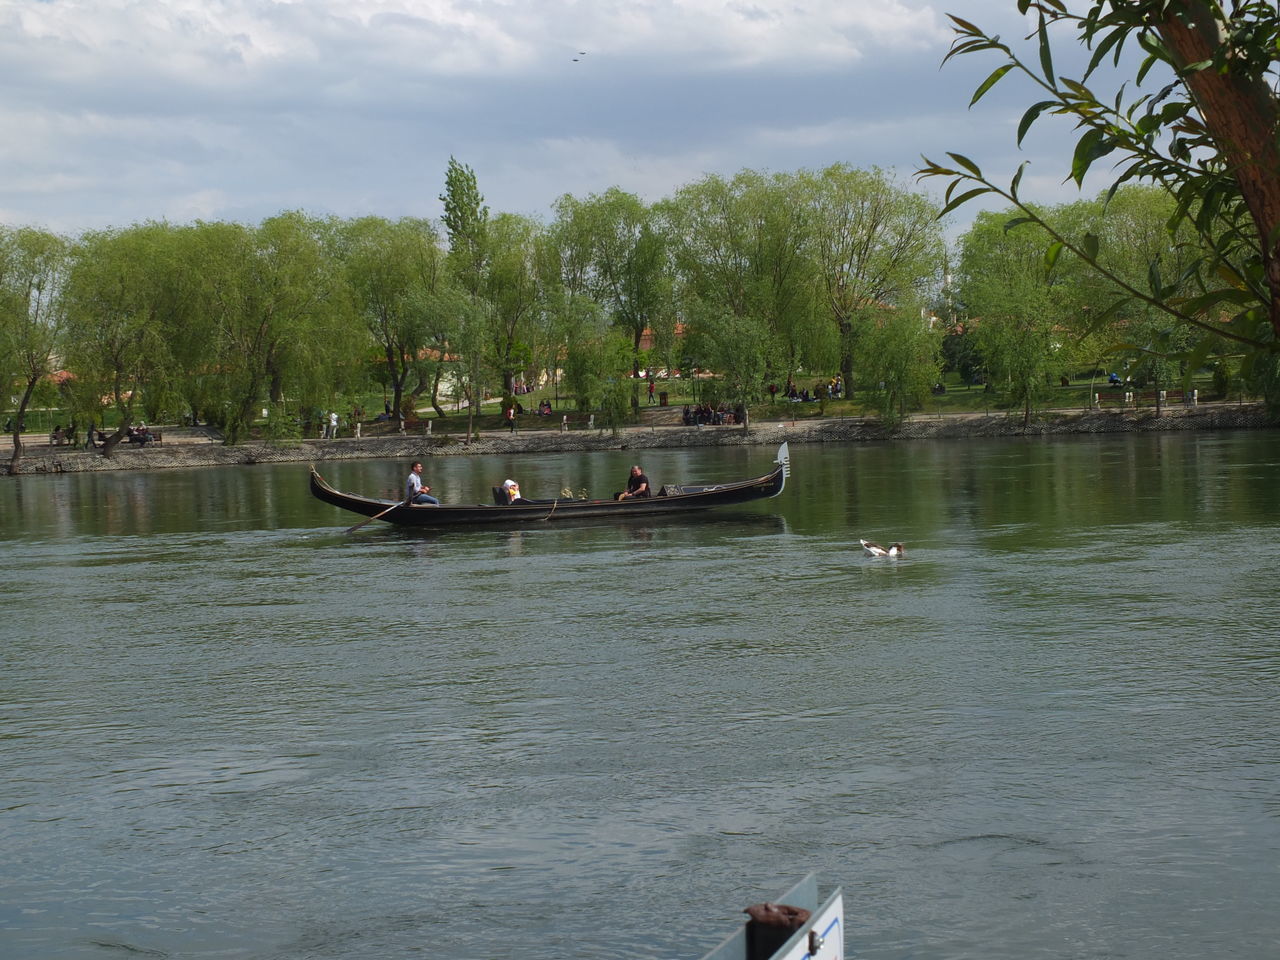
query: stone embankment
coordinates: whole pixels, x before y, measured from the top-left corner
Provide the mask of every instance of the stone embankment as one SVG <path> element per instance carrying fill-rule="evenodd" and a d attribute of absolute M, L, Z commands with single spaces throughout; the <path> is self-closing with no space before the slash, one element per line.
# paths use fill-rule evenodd
<path fill-rule="evenodd" d="M 249 443 L 225 447 L 204 431 L 164 428 L 165 443 L 155 446 L 119 445 L 109 459 L 94 451 L 36 443 L 25 445 L 20 474 L 180 468 L 379 458 L 409 459 L 441 456 L 746 445 L 777 445 L 783 442 L 806 443 L 1007 437 L 1037 437 L 1134 432 L 1201 431 L 1259 428 L 1273 426 L 1262 405 L 1205 404 L 1192 408 L 1170 408 L 1157 417 L 1154 410 L 1096 411 L 1047 414 L 1024 428 L 1020 416 L 961 414 L 913 417 L 890 429 L 875 418 L 832 418 L 816 420 L 755 421 L 746 432 L 739 426 L 644 426 L 627 428 L 615 434 L 607 430 L 489 432 L 469 444 L 459 438 L 422 435 L 296 441 L 290 444 Z M 8 450 L 0 449 L 0 474 L 8 470 Z"/>

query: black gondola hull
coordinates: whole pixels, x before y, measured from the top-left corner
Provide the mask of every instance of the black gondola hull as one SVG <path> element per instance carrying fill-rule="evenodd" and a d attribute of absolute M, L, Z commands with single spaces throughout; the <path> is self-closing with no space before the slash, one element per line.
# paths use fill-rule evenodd
<path fill-rule="evenodd" d="M 562 499 L 522 501 L 509 505 L 414 505 L 344 493 L 330 486 L 312 467 L 310 473 L 310 489 L 313 496 L 327 503 L 366 517 L 373 517 L 397 525 L 424 528 L 443 528 L 473 526 L 513 526 L 578 519 L 664 516 L 738 505 L 778 496 L 783 491 L 789 471 L 787 445 L 783 444 L 779 451 L 776 469 L 763 476 L 748 480 L 721 484 L 681 486 L 666 494 L 643 499 L 612 500 Z"/>

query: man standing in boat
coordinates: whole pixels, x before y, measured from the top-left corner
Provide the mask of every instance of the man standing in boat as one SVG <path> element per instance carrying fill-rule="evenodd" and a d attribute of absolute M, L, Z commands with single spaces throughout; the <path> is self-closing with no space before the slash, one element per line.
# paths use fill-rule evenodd
<path fill-rule="evenodd" d="M 429 494 L 431 487 L 423 484 L 421 477 L 423 463 L 416 461 L 411 464 L 411 470 L 406 480 L 405 495 L 405 501 L 412 504 L 422 504 L 439 505 L 439 500 Z"/>
<path fill-rule="evenodd" d="M 651 496 L 649 480 L 639 465 L 632 465 L 627 483 L 626 490 L 618 495 L 618 499 L 641 498 L 647 498 Z"/>

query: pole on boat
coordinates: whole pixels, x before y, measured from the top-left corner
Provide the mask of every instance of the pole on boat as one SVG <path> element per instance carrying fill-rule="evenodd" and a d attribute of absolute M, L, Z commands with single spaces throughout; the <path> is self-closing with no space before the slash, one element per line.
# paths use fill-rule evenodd
<path fill-rule="evenodd" d="M 361 528 L 365 525 L 385 515 L 398 507 L 408 505 L 411 498 L 407 498 L 406 500 L 396 503 L 382 511 L 374 515 L 369 517 L 346 530 L 345 533 L 350 534 Z"/>

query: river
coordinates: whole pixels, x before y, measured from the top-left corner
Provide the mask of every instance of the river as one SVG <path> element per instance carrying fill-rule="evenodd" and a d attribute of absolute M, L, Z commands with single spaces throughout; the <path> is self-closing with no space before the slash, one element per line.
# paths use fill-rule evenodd
<path fill-rule="evenodd" d="M 847 953 L 866 960 L 1272 957 L 1280 950 L 1279 514 L 1280 434 L 1240 432 L 1043 440 L 792 445 L 793 476 L 781 498 L 709 518 L 425 534 L 374 524 L 344 535 L 357 518 L 308 497 L 303 465 L 26 477 L 0 481 L 0 551 L 6 594 L 0 629 L 0 956 L 21 960 L 149 956 L 233 960 L 378 957 L 697 958 L 732 930 L 743 906 L 774 895 L 808 872 L 845 891 Z M 630 460 L 621 453 L 428 459 L 425 478 L 446 501 L 481 501 L 507 475 L 532 496 L 619 488 Z M 643 465 L 654 483 L 731 480 L 767 472 L 772 449 L 646 450 Z M 378 495 L 401 486 L 406 463 L 334 463 L 325 474 L 338 487 Z M 864 559 L 858 537 L 908 544 L 900 561 Z"/>

